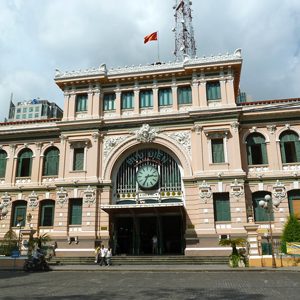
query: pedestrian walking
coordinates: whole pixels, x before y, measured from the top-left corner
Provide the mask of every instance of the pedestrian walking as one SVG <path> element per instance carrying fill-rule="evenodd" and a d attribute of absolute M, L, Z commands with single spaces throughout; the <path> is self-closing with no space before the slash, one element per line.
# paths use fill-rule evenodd
<path fill-rule="evenodd" d="M 158 239 L 156 235 L 155 234 L 152 238 L 152 252 L 153 254 L 157 254 L 158 252 Z"/>
<path fill-rule="evenodd" d="M 100 250 L 100 246 L 97 246 L 95 249 L 95 263 L 99 263 L 99 256 Z"/>
<path fill-rule="evenodd" d="M 111 266 L 111 261 L 112 253 L 112 249 L 110 248 L 108 248 L 106 255 L 106 260 L 107 266 Z"/>
<path fill-rule="evenodd" d="M 106 260 L 107 249 L 103 246 L 105 245 L 101 245 L 100 252 L 100 264 L 98 265 L 102 266 L 103 264 L 106 265 L 107 265 Z"/>

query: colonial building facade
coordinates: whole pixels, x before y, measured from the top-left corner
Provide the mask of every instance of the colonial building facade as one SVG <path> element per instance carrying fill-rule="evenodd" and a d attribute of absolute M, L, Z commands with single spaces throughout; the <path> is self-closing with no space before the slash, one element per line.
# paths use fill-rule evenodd
<path fill-rule="evenodd" d="M 2 219 L 0 223 L 0 239 L 11 227 L 18 233 L 27 220 L 29 227 L 37 231 L 39 235 L 47 233 L 58 243 L 57 254 L 67 256 L 92 255 L 95 243 L 101 242 L 112 247 L 115 254 L 143 255 L 152 253 L 152 237 L 158 237 L 158 254 L 211 255 L 224 255 L 224 250 L 217 245 L 220 239 L 229 236 L 246 237 L 245 225 L 253 219 L 263 233 L 268 229 L 270 216 L 274 236 L 280 236 L 284 222 L 290 213 L 299 212 L 300 195 L 299 180 L 300 172 L 299 115 L 300 99 L 294 99 L 237 103 L 242 62 L 241 51 L 237 50 L 232 54 L 203 58 L 186 59 L 182 62 L 163 63 L 114 69 L 108 69 L 103 65 L 96 69 L 74 72 L 56 72 L 55 81 L 64 94 L 63 118 L 59 120 L 43 120 L 2 123 L 0 129 L 0 186 L 2 210 Z M 258 203 L 267 193 L 281 200 L 280 206 L 272 215 L 268 216 Z"/>

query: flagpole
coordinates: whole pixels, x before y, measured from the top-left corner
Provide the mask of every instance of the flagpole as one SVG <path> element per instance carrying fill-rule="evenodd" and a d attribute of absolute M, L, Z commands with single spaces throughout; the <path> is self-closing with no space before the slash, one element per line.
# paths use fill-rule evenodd
<path fill-rule="evenodd" d="M 157 31 L 157 42 L 158 56 L 158 62 L 160 62 L 159 48 L 159 31 Z"/>

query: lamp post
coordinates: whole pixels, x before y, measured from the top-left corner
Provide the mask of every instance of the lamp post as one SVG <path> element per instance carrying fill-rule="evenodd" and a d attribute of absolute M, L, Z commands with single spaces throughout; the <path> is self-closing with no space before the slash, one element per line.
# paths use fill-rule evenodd
<path fill-rule="evenodd" d="M 268 217 L 269 225 L 269 229 L 271 244 L 272 265 L 273 268 L 276 268 L 276 262 L 274 252 L 273 234 L 271 220 L 271 216 L 274 212 L 274 209 L 278 207 L 280 203 L 280 200 L 277 199 L 272 202 L 272 197 L 269 195 L 265 195 L 264 200 L 260 200 L 259 202 L 259 206 L 266 210 Z"/>
<path fill-rule="evenodd" d="M 24 218 L 22 216 L 18 216 L 17 218 L 18 224 L 17 222 L 17 226 L 19 229 L 18 245 L 18 249 L 20 254 L 21 254 L 21 232 L 22 222 Z"/>

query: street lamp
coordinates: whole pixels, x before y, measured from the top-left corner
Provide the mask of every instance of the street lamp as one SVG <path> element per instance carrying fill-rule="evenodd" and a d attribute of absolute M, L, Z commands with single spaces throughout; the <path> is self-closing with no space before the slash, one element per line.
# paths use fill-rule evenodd
<path fill-rule="evenodd" d="M 18 216 L 17 219 L 18 223 L 17 224 L 17 228 L 19 228 L 19 231 L 18 244 L 19 253 L 21 254 L 21 232 L 22 222 L 24 218 L 22 216 Z"/>
<path fill-rule="evenodd" d="M 274 250 L 273 235 L 271 220 L 271 216 L 274 212 L 274 209 L 277 209 L 281 201 L 279 199 L 275 199 L 272 203 L 272 197 L 268 194 L 263 198 L 266 200 L 260 200 L 259 202 L 259 206 L 265 209 L 267 213 L 269 222 L 269 229 L 271 244 L 272 265 L 273 268 L 276 268 L 276 262 L 274 254 Z"/>

